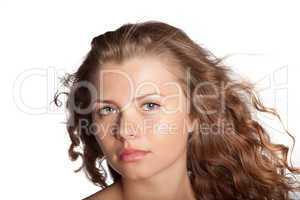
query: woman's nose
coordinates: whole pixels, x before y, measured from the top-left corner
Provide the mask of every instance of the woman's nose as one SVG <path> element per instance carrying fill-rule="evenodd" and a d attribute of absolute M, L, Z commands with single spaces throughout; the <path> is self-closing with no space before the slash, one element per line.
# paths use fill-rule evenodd
<path fill-rule="evenodd" d="M 129 107 L 125 110 L 121 112 L 118 118 L 117 122 L 118 126 L 118 133 L 116 134 L 118 137 L 118 139 L 125 140 L 135 139 L 139 134 L 140 131 L 139 122 L 140 121 L 139 116 L 134 106 L 130 106 L 132 107 Z"/>

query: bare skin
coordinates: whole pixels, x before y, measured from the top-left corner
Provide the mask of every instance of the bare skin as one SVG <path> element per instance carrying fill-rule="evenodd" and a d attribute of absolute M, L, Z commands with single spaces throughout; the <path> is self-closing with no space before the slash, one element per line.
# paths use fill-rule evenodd
<path fill-rule="evenodd" d="M 131 123 L 139 127 L 144 126 L 145 119 L 149 121 L 154 125 L 168 125 L 168 128 L 151 128 L 135 131 L 130 130 L 125 126 L 121 126 L 119 138 L 109 134 L 108 129 L 102 129 L 95 136 L 110 166 L 122 176 L 121 181 L 114 183 L 109 187 L 86 198 L 86 200 L 159 200 L 196 200 L 187 171 L 187 131 L 192 129 L 192 124 L 188 116 L 187 107 L 187 100 L 180 88 L 179 83 L 175 74 L 175 66 L 171 66 L 166 62 L 154 57 L 137 57 L 128 60 L 121 64 L 115 64 L 111 63 L 104 66 L 101 70 L 119 70 L 122 74 L 105 74 L 102 78 L 98 73 L 95 80 L 99 81 L 101 78 L 101 84 L 102 88 L 97 87 L 97 92 L 102 93 L 100 100 L 113 100 L 113 103 L 101 102 L 94 103 L 97 111 L 109 106 L 111 110 L 118 111 L 122 110 L 121 123 Z M 151 151 L 144 158 L 136 162 L 128 163 L 121 161 L 118 156 L 118 152 L 125 147 L 129 147 Z M 93 114 L 93 119 L 96 123 L 110 126 L 118 116 L 118 112 L 106 112 L 105 116 L 100 118 L 97 114 Z M 160 93 L 155 98 L 150 95 L 133 103 L 130 103 L 135 97 L 152 93 L 154 92 Z M 160 106 L 155 108 L 145 109 L 145 105 L 150 105 L 152 101 Z M 132 82 L 132 88 L 128 83 L 124 75 L 128 76 Z M 145 84 L 145 81 L 150 81 L 152 84 Z M 169 72 L 173 70 L 174 74 Z"/>

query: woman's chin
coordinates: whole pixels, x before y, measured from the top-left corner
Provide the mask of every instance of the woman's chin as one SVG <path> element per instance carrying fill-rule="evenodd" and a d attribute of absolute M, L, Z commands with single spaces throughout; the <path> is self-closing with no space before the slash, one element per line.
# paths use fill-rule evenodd
<path fill-rule="evenodd" d="M 136 180 L 140 180 L 148 178 L 152 175 L 151 174 L 148 168 L 148 171 L 136 169 L 127 169 L 122 171 L 121 175 L 123 178 L 124 179 Z"/>

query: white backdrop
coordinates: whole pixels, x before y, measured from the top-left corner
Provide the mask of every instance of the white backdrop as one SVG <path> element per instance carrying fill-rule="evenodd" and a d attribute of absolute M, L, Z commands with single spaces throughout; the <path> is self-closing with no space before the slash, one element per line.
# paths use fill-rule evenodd
<path fill-rule="evenodd" d="M 73 170 L 81 163 L 72 163 L 68 158 L 67 151 L 69 140 L 63 122 L 65 118 L 64 110 L 57 109 L 50 103 L 58 84 L 57 78 L 65 72 L 73 72 L 79 65 L 90 47 L 91 39 L 95 36 L 118 27 L 124 23 L 148 20 L 160 20 L 181 28 L 193 39 L 220 57 L 232 54 L 225 62 L 230 65 L 242 76 L 259 83 L 261 96 L 265 105 L 278 109 L 288 130 L 296 137 L 296 145 L 292 158 L 294 165 L 300 165 L 299 88 L 300 83 L 299 72 L 300 65 L 299 54 L 300 38 L 298 5 L 292 1 L 158 1 L 154 0 L 145 2 L 135 1 L 32 1 L 1 0 L 0 5 L 0 34 L 1 102 L 2 107 L 1 122 L 2 126 L 1 131 L 0 199 L 81 199 L 97 191 L 97 187 L 88 182 L 83 173 L 74 174 Z M 272 131 L 272 140 L 288 144 L 292 142 L 282 133 L 282 128 L 276 119 L 261 115 L 262 122 Z"/>

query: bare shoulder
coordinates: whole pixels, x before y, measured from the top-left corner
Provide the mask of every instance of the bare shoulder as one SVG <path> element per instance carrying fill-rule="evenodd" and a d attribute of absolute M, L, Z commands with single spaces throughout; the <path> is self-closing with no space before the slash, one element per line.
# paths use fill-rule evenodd
<path fill-rule="evenodd" d="M 121 200 L 120 197 L 120 190 L 119 185 L 118 183 L 114 183 L 108 187 L 97 192 L 81 200 Z"/>

